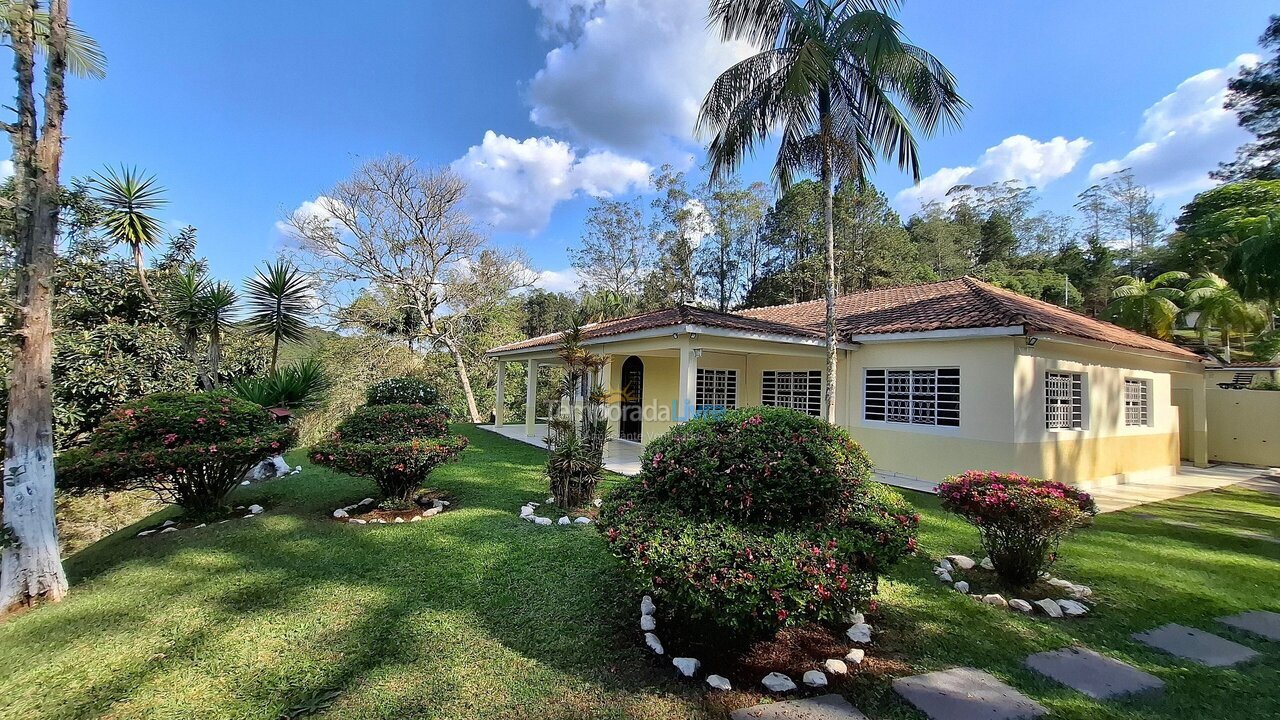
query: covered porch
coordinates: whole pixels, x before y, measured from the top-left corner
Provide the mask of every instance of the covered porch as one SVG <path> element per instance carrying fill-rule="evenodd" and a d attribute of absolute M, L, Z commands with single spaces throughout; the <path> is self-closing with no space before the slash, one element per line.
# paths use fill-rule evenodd
<path fill-rule="evenodd" d="M 640 469 L 640 460 L 643 448 L 639 443 L 625 441 L 613 438 L 608 441 L 605 449 L 604 462 L 606 470 L 628 477 L 638 474 Z M 540 447 L 545 449 L 546 425 L 541 422 L 533 425 L 533 433 L 529 434 L 524 425 L 512 426 L 478 425 L 481 429 L 492 432 L 507 438 Z"/>

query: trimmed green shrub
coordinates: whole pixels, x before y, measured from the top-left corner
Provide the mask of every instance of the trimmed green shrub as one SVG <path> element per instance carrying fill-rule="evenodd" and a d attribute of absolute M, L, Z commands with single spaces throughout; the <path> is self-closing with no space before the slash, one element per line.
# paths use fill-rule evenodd
<path fill-rule="evenodd" d="M 943 509 L 960 515 L 978 528 L 984 546 L 1001 581 L 1011 589 L 1025 588 L 1037 581 L 1041 572 L 1047 570 L 1056 559 L 1056 551 L 1061 539 L 1074 529 L 1088 523 L 1097 512 L 1096 503 L 1089 494 L 1059 482 L 1034 479 L 1011 473 L 969 471 L 960 475 L 948 477 L 936 490 Z"/>
<path fill-rule="evenodd" d="M 182 506 L 190 516 L 208 517 L 226 510 L 222 502 L 252 466 L 291 447 L 295 440 L 294 430 L 278 424 L 262 407 L 221 392 L 200 393 L 159 393 L 125 404 L 107 416 L 93 434 L 87 446 L 63 452 L 56 461 L 59 486 L 72 492 L 135 490 L 150 490 L 164 502 Z"/>
<path fill-rule="evenodd" d="M 646 448 L 640 473 L 607 496 L 600 513 L 600 530 L 634 582 L 692 627 L 703 627 L 742 641 L 808 622 L 838 623 L 867 602 L 877 589 L 878 575 L 914 548 L 919 517 L 897 492 L 871 481 L 871 464 L 864 451 L 842 429 L 798 412 L 776 408 L 747 408 L 701 417 L 674 428 Z"/>
<path fill-rule="evenodd" d="M 345 473 L 370 478 L 389 500 L 408 500 L 424 484 L 430 473 L 439 466 L 457 459 L 468 444 L 467 438 L 459 435 L 437 438 L 417 438 L 391 443 L 381 444 L 328 441 L 313 446 L 310 456 L 313 462 Z"/>
<path fill-rule="evenodd" d="M 407 405 L 380 405 L 360 407 L 340 422 L 331 440 L 352 443 L 392 443 L 414 438 L 443 438 L 448 432 L 448 409 L 439 406 Z"/>
<path fill-rule="evenodd" d="M 439 403 L 439 394 L 436 388 L 424 380 L 413 377 L 401 377 L 384 380 L 370 386 L 366 393 L 366 402 L 368 406 L 410 404 L 433 405 Z"/>

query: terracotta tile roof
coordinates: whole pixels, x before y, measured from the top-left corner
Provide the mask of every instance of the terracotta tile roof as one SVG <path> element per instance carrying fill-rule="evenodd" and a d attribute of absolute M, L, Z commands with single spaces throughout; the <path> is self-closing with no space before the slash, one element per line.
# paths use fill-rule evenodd
<path fill-rule="evenodd" d="M 857 342 L 858 336 L 933 331 L 1021 326 L 1025 333 L 1052 333 L 1165 354 L 1196 362 L 1202 358 L 1181 347 L 1006 290 L 974 278 L 966 277 L 953 280 L 864 291 L 846 295 L 836 299 L 837 330 L 841 340 Z M 583 326 L 584 339 L 613 336 L 636 331 L 689 324 L 736 330 L 809 338 L 824 338 L 825 301 L 814 301 L 724 313 L 684 305 Z M 553 346 L 560 340 L 560 332 L 492 348 L 489 354 Z"/>
<path fill-rule="evenodd" d="M 688 324 L 793 337 L 820 338 L 826 337 L 821 329 L 813 330 L 730 313 L 726 313 L 685 305 L 678 306 L 583 326 L 583 338 L 588 340 L 644 330 L 684 325 Z M 557 332 L 489 349 L 489 354 L 555 346 L 560 342 L 561 333 Z"/>
<path fill-rule="evenodd" d="M 943 330 L 1022 326 L 1027 333 L 1042 332 L 1069 336 L 1171 355 L 1188 360 L 1200 360 L 1195 354 L 1176 345 L 1149 337 L 1054 305 L 1009 291 L 971 277 L 964 277 L 953 280 L 864 291 L 842 296 L 836 302 L 837 329 L 843 339 L 857 341 L 859 335 L 887 334 Z M 745 317 L 772 321 L 820 331 L 825 321 L 825 301 L 816 301 L 746 310 L 739 313 Z"/>
<path fill-rule="evenodd" d="M 1270 361 L 1260 362 L 1234 362 L 1222 364 L 1220 369 L 1275 369 L 1280 368 L 1280 362 L 1274 361 Z"/>

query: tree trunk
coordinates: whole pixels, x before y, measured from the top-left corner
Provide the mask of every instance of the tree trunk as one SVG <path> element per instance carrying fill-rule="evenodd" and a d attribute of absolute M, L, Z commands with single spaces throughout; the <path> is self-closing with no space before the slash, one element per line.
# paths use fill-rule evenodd
<path fill-rule="evenodd" d="M 135 266 L 135 270 L 144 293 L 156 308 L 158 311 L 160 308 L 160 304 L 152 289 L 146 276 L 144 260 L 141 245 L 133 245 L 132 252 Z"/>
<path fill-rule="evenodd" d="M 442 335 L 441 339 L 453 358 L 455 366 L 466 401 L 469 415 L 472 422 L 479 423 L 483 421 L 479 411 L 461 350 L 453 340 L 447 336 Z"/>
<path fill-rule="evenodd" d="M 833 203 L 834 199 L 832 149 L 829 141 L 831 120 L 829 91 L 824 91 L 820 99 L 822 135 L 822 181 L 824 196 L 824 220 L 826 240 L 826 333 L 825 418 L 830 423 L 835 423 L 836 380 L 837 362 L 835 307 L 836 294 Z"/>
<path fill-rule="evenodd" d="M 54 250 L 58 219 L 58 184 L 62 146 L 62 124 L 66 109 L 64 87 L 66 64 L 67 0 L 50 1 L 44 123 L 37 138 L 34 75 L 35 44 L 33 18 L 39 4 L 34 1 L 12 9 L 10 34 L 17 85 L 17 123 L 9 126 L 15 166 L 15 209 L 16 271 L 13 367 L 8 381 L 9 403 L 5 441 L 3 521 L 7 531 L 0 563 L 0 613 L 40 600 L 59 601 L 67 594 L 67 581 L 61 565 L 55 521 L 51 378 L 53 336 L 52 309 Z"/>
<path fill-rule="evenodd" d="M 210 330 L 207 352 L 207 364 L 209 371 L 208 378 L 209 376 L 210 389 L 218 389 L 220 380 L 219 373 L 221 358 L 221 332 L 216 320 Z"/>
<path fill-rule="evenodd" d="M 280 336 L 279 332 L 273 333 L 273 339 L 270 371 L 274 374 L 277 369 L 279 345 L 280 345 Z M 410 349 L 412 349 L 412 341 L 410 338 Z"/>

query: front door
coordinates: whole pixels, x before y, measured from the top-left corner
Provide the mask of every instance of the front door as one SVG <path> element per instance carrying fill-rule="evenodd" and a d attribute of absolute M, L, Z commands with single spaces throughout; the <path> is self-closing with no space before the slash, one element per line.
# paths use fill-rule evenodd
<path fill-rule="evenodd" d="M 621 386 L 622 392 L 619 428 L 619 439 L 637 442 L 641 441 L 641 429 L 643 386 L 643 363 L 638 356 L 629 356 L 622 365 Z"/>

